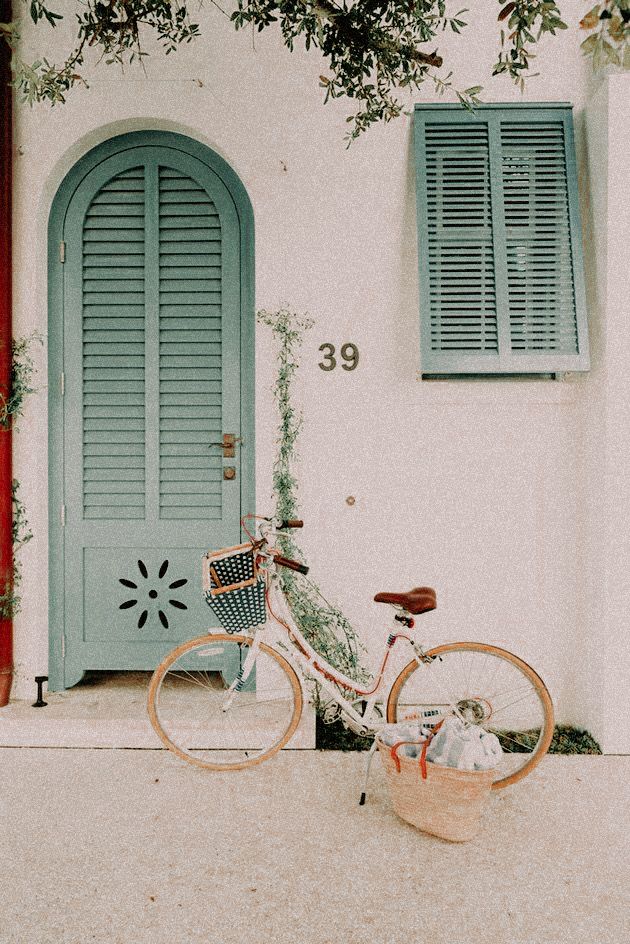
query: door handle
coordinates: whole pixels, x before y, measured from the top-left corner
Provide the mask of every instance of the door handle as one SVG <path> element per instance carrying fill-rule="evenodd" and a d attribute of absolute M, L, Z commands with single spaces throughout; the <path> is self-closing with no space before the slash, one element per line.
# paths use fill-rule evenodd
<path fill-rule="evenodd" d="M 223 458 L 233 458 L 235 455 L 235 448 L 236 444 L 243 444 L 242 438 L 234 436 L 236 434 L 226 433 L 223 436 L 222 442 L 209 444 L 209 448 L 216 447 L 221 447 L 223 450 Z"/>

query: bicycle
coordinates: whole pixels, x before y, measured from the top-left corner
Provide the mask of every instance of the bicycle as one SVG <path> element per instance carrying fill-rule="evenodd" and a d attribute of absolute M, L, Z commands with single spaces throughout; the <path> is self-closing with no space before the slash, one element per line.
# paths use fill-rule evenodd
<path fill-rule="evenodd" d="M 307 566 L 284 557 L 270 541 L 284 531 L 302 525 L 302 521 L 283 521 L 248 514 L 240 523 L 250 539 L 246 544 L 205 555 L 204 584 L 207 597 L 227 631 L 209 631 L 176 647 L 158 665 L 149 684 L 148 705 L 150 721 L 164 745 L 181 759 L 210 771 L 243 769 L 265 761 L 286 746 L 299 726 L 308 680 L 317 682 L 329 705 L 349 729 L 372 738 L 385 723 L 432 716 L 435 721 L 453 714 L 498 735 L 505 754 L 492 788 L 498 789 L 514 783 L 532 771 L 547 751 L 553 734 L 554 715 L 551 697 L 542 679 L 526 662 L 506 650 L 485 643 L 457 642 L 426 649 L 411 635 L 416 617 L 437 607 L 435 590 L 423 586 L 404 593 L 377 593 L 373 600 L 395 608 L 379 670 L 370 683 L 361 684 L 338 671 L 317 653 L 294 622 L 280 586 L 279 566 L 306 574 Z M 410 647 L 412 657 L 390 685 L 387 670 L 392 649 L 400 642 Z M 244 522 L 258 520 L 258 538 L 250 534 Z"/>

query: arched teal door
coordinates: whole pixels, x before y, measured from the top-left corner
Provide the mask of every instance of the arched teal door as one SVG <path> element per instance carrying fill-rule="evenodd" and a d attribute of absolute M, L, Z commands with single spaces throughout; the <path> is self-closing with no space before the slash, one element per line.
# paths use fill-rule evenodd
<path fill-rule="evenodd" d="M 208 549 L 240 543 L 239 517 L 254 507 L 253 369 L 253 221 L 250 203 L 239 179 L 216 153 L 181 135 L 149 132 L 117 136 L 89 153 L 68 176 L 55 199 L 50 222 L 50 628 L 50 686 L 58 689 L 75 684 L 86 669 L 152 669 L 172 645 L 214 624 L 201 592 L 201 555 Z M 221 444 L 226 432 L 237 439 L 233 457 L 225 457 Z"/>

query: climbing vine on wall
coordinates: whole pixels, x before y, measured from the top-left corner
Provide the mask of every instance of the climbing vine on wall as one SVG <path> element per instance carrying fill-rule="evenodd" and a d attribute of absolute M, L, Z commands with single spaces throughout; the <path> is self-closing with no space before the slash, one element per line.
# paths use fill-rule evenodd
<path fill-rule="evenodd" d="M 13 478 L 12 489 L 13 521 L 12 526 L 13 561 L 13 569 L 12 580 L 6 582 L 4 590 L 0 595 L 0 619 L 12 619 L 19 611 L 22 602 L 18 592 L 21 581 L 21 564 L 16 554 L 22 546 L 32 539 L 33 535 L 29 527 L 25 507 L 19 497 L 19 482 Z"/>
<path fill-rule="evenodd" d="M 12 353 L 11 376 L 8 395 L 0 395 L 0 429 L 17 429 L 18 418 L 23 415 L 23 409 L 25 398 L 36 390 L 33 381 L 36 369 L 31 353 L 32 344 L 44 342 L 38 333 L 12 340 Z M 5 580 L 4 587 L 0 593 L 0 619 L 12 619 L 19 611 L 21 600 L 18 591 L 21 581 L 21 566 L 17 554 L 21 547 L 33 538 L 28 523 L 25 507 L 19 496 L 20 482 L 16 479 L 12 480 L 12 504 L 13 512 L 12 531 L 13 565 L 11 578 Z"/>
<path fill-rule="evenodd" d="M 17 428 L 17 421 L 23 412 L 23 405 L 27 396 L 37 389 L 32 385 L 36 369 L 31 353 L 33 343 L 43 343 L 41 336 L 35 332 L 28 336 L 12 340 L 12 360 L 10 385 L 7 397 L 0 393 L 0 428 Z"/>
<path fill-rule="evenodd" d="M 273 481 L 276 517 L 284 519 L 298 519 L 298 481 L 296 477 L 297 442 L 303 419 L 301 411 L 294 406 L 292 386 L 299 363 L 299 353 L 305 333 L 314 323 L 309 317 L 298 314 L 286 307 L 276 311 L 258 311 L 258 322 L 270 328 L 277 346 L 278 368 L 273 391 L 279 414 L 277 453 L 273 471 Z M 366 674 L 360 663 L 360 654 L 364 649 L 350 623 L 339 609 L 324 598 L 318 586 L 311 580 L 283 569 L 281 576 L 282 588 L 296 623 L 313 647 L 341 672 L 359 680 L 365 679 Z M 280 536 L 277 542 L 286 556 L 304 561 L 304 556 L 292 533 Z M 315 703 L 318 710 L 323 707 L 316 691 Z"/>

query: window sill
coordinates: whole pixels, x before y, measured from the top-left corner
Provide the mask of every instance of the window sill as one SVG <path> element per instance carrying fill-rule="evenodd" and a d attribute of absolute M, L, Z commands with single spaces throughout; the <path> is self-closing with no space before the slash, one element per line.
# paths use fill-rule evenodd
<path fill-rule="evenodd" d="M 581 378 L 576 374 L 565 374 L 562 379 L 540 378 L 521 376 L 498 376 L 487 378 L 480 375 L 473 377 L 424 378 L 419 371 L 416 379 L 421 386 L 423 398 L 431 404 L 452 403 L 462 404 L 471 403 L 520 404 L 524 403 L 537 404 L 573 404 L 578 402 L 581 383 Z"/>

